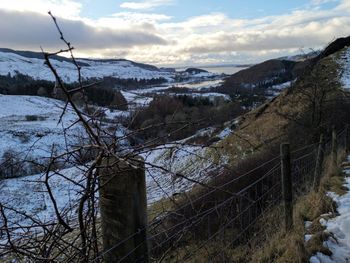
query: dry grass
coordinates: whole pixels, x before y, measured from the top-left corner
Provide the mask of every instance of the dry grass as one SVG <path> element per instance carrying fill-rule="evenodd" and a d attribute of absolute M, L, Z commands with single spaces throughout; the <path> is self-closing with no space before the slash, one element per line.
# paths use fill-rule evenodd
<path fill-rule="evenodd" d="M 313 88 L 316 84 L 321 87 L 324 83 L 319 81 L 318 75 L 325 76 L 331 84 L 326 96 L 328 102 L 341 97 L 338 69 L 338 65 L 332 55 L 319 61 L 311 73 L 297 81 L 291 89 L 285 91 L 279 96 L 256 109 L 240 117 L 239 127 L 234 132 L 219 144 L 223 148 L 222 152 L 230 158 L 230 164 L 236 164 L 252 153 L 263 151 L 269 148 L 273 145 L 288 140 L 290 141 L 292 147 L 297 147 L 304 145 L 310 140 L 314 140 L 319 137 L 320 125 L 324 127 L 329 126 L 327 122 L 334 122 L 337 116 L 328 116 L 333 111 L 329 110 L 325 110 L 327 113 L 324 117 L 323 123 L 316 124 L 312 122 L 310 98 L 321 94 L 313 94 Z M 323 103 L 324 107 L 331 107 L 327 103 Z"/>
<path fill-rule="evenodd" d="M 267 241 L 264 246 L 257 250 L 247 262 L 266 263 L 288 263 L 286 262 L 295 263 L 308 262 L 309 258 L 318 251 L 326 255 L 331 255 L 331 251 L 323 246 L 323 242 L 330 236 L 324 232 L 324 228 L 319 222 L 321 216 L 331 212 L 330 217 L 336 214 L 336 206 L 332 199 L 325 194 L 330 190 L 339 194 L 344 194 L 347 189 L 344 188 L 344 175 L 339 168 L 329 168 L 330 161 L 327 157 L 326 164 L 325 174 L 318 192 L 313 191 L 297 200 L 294 206 L 294 229 L 288 233 L 284 233 L 283 228 L 279 226 L 276 232 L 276 223 L 282 222 L 281 213 L 276 212 L 272 212 L 270 216 L 267 216 L 268 220 L 265 222 L 265 226 L 274 226 L 267 230 Z M 309 234 L 313 237 L 307 242 L 304 241 L 305 234 Z M 306 229 L 305 225 L 305 221 L 311 221 L 312 225 Z M 344 157 L 344 153 L 340 153 L 340 158 Z"/>

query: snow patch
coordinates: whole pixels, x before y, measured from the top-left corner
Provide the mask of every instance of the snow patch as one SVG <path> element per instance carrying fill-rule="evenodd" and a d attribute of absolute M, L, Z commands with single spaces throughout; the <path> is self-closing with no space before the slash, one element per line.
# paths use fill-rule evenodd
<path fill-rule="evenodd" d="M 141 94 L 139 94 L 132 92 L 121 91 L 122 95 L 123 95 L 127 102 L 129 107 L 133 108 L 140 107 L 145 107 L 149 105 L 153 100 L 154 99 Z"/>
<path fill-rule="evenodd" d="M 344 88 L 346 89 L 350 89 L 350 47 L 348 47 L 345 51 L 341 52 L 340 58 L 337 61 L 340 67 L 340 72 L 341 82 Z"/>
<path fill-rule="evenodd" d="M 345 263 L 349 262 L 350 258 L 350 191 L 344 195 L 340 196 L 334 193 L 327 194 L 336 202 L 338 207 L 337 210 L 339 215 L 331 219 L 320 219 L 321 224 L 326 227 L 326 231 L 333 235 L 328 240 L 324 242 L 324 246 L 328 248 L 332 252 L 332 256 L 327 256 L 321 253 L 318 253 L 309 259 L 311 263 L 317 262 L 324 263 Z M 345 186 L 350 190 L 350 178 L 346 178 Z"/>

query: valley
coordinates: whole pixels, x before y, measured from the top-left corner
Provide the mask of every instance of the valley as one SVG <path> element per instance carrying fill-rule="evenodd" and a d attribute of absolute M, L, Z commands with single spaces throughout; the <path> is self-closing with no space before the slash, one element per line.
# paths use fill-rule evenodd
<path fill-rule="evenodd" d="M 210 201 L 198 204 L 197 194 L 200 198 L 212 195 L 220 200 L 228 194 L 243 191 L 249 182 L 256 178 L 241 179 L 241 175 L 259 168 L 276 159 L 279 143 L 288 138 L 295 149 L 318 139 L 320 126 L 325 131 L 331 121 L 340 127 L 348 120 L 342 109 L 347 106 L 347 99 L 339 100 L 337 105 L 314 102 L 309 98 L 320 91 L 331 97 L 348 88 L 349 48 L 344 46 L 325 58 L 319 53 L 304 59 L 285 58 L 269 60 L 240 70 L 231 75 L 208 72 L 198 68 L 189 68 L 178 71 L 124 60 L 101 60 L 79 59 L 83 81 L 78 82 L 77 65 L 60 57 L 53 58 L 52 62 L 63 82 L 60 86 L 38 53 L 0 52 L 0 198 L 3 209 L 9 212 L 0 221 L 12 230 L 17 243 L 22 236 L 43 233 L 43 226 L 54 224 L 58 220 L 65 220 L 69 226 L 78 230 L 82 214 L 101 220 L 99 181 L 104 167 L 101 159 L 118 158 L 129 165 L 141 157 L 145 176 L 147 210 L 151 219 L 150 224 L 174 224 L 172 210 L 180 208 L 178 216 L 196 209 L 209 209 L 211 214 L 217 203 Z M 317 81 L 315 74 L 327 74 L 329 83 Z M 313 83 L 325 88 L 309 95 Z M 0 232 L 0 245 L 7 246 L 8 238 Z M 302 140 L 294 136 L 294 132 L 303 133 Z M 84 198 L 92 198 L 92 203 L 81 203 Z M 266 182 L 262 187 L 268 187 L 270 182 Z M 339 110 L 338 119 L 333 117 Z M 192 208 L 188 208 L 188 199 Z"/>

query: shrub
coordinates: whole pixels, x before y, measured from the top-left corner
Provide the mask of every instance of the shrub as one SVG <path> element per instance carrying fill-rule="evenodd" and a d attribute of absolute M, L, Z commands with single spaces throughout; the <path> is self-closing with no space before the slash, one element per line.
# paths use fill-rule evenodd
<path fill-rule="evenodd" d="M 38 119 L 39 119 L 37 115 L 26 115 L 25 117 L 26 121 L 38 121 Z"/>

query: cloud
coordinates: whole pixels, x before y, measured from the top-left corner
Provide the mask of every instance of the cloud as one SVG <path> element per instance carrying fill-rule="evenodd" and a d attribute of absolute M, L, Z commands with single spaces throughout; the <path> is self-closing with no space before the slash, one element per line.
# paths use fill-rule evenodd
<path fill-rule="evenodd" d="M 155 23 L 157 22 L 170 20 L 172 17 L 162 14 L 143 13 L 127 12 L 119 12 L 121 13 L 116 13 L 112 15 L 112 17 L 117 18 L 119 18 L 127 21 L 136 22 L 150 22 Z"/>
<path fill-rule="evenodd" d="M 231 62 L 245 63 L 247 61 L 260 61 L 270 55 L 270 59 L 274 56 L 296 52 L 300 52 L 300 48 L 322 48 L 333 39 L 339 37 L 348 35 L 350 32 L 350 0 L 344 0 L 337 7 L 327 10 L 317 10 L 311 9 L 298 10 L 288 13 L 280 15 L 263 17 L 255 19 L 232 19 L 221 13 L 215 13 L 197 17 L 194 17 L 180 23 L 165 23 L 160 26 L 162 31 L 175 36 L 184 36 L 173 46 L 173 51 L 186 57 L 186 61 L 196 61 L 199 57 L 203 61 L 210 58 L 217 57 L 218 61 L 226 61 L 231 59 Z M 170 51 L 167 46 L 161 49 Z M 169 39 L 170 42 L 176 39 Z M 236 57 L 231 54 L 238 54 Z"/>
<path fill-rule="evenodd" d="M 54 11 L 55 15 L 59 17 L 67 18 L 71 19 L 74 18 L 78 18 L 82 8 L 82 4 L 74 0 L 29 0 L 31 1 L 25 0 L 12 0 L 10 1 L 0 1 L 0 9 L 4 10 L 13 11 L 30 12 L 34 12 L 43 14 L 47 14 L 48 11 Z"/>
<path fill-rule="evenodd" d="M 134 29 L 115 29 L 100 27 L 94 27 L 81 21 L 70 20 L 61 18 L 58 21 L 66 37 L 79 51 L 89 53 L 88 51 L 99 50 L 99 53 L 103 53 L 103 49 L 116 49 L 120 48 L 129 49 L 135 46 L 164 45 L 167 43 L 165 39 L 155 34 L 149 32 L 148 28 L 139 27 Z M 0 24 L 0 46 L 21 49 L 31 49 L 38 50 L 40 46 L 51 50 L 63 47 L 62 46 L 53 23 L 48 15 L 45 16 L 37 13 L 28 12 L 8 11 L 0 10 L 0 16 L 3 20 Z"/>
<path fill-rule="evenodd" d="M 145 28 L 145 30 L 147 26 L 150 32 L 155 31 L 155 25 L 171 19 L 171 17 L 163 14 L 144 13 L 128 12 L 120 12 L 107 17 L 103 17 L 94 21 L 88 20 L 84 20 L 89 24 L 94 25 L 92 26 L 115 28 L 117 24 L 119 28 L 137 28 L 140 26 Z"/>
<path fill-rule="evenodd" d="M 312 0 L 311 4 L 312 3 L 314 5 L 320 5 L 333 2 L 339 2 L 339 0 Z"/>
<path fill-rule="evenodd" d="M 73 19 L 58 19 L 67 38 L 77 49 L 79 56 L 98 57 L 123 57 L 137 61 L 163 65 L 169 64 L 230 63 L 252 63 L 275 57 L 295 54 L 302 48 L 321 48 L 336 37 L 345 36 L 350 33 L 350 0 L 338 0 L 338 4 L 327 9 L 317 7 L 310 5 L 301 9 L 274 16 L 266 16 L 253 19 L 234 19 L 223 13 L 209 13 L 204 15 L 192 17 L 182 21 L 174 22 L 172 17 L 162 14 L 139 11 L 120 12 L 96 19 L 91 19 L 80 17 L 80 8 L 76 6 Z M 0 2 L 0 16 L 2 20 L 0 27 L 0 46 L 21 49 L 32 49 L 37 50 L 40 45 L 49 49 L 61 48 L 56 31 L 48 16 L 26 11 L 30 7 L 26 6 L 24 12 L 7 11 L 1 10 Z M 131 7 L 151 9 L 162 4 L 171 4 L 172 1 L 153 1 L 136 2 Z M 74 0 L 50 0 L 50 4 L 66 1 L 75 4 Z M 332 0 L 315 0 L 314 3 L 319 3 Z M 40 2 L 44 0 L 32 0 Z M 12 0 L 16 2 L 22 0 Z"/>
<path fill-rule="evenodd" d="M 125 2 L 120 5 L 121 8 L 123 8 L 137 10 L 141 10 L 152 9 L 156 7 L 168 5 L 174 4 L 172 3 L 175 1 L 171 0 L 145 0 L 141 2 Z"/>

